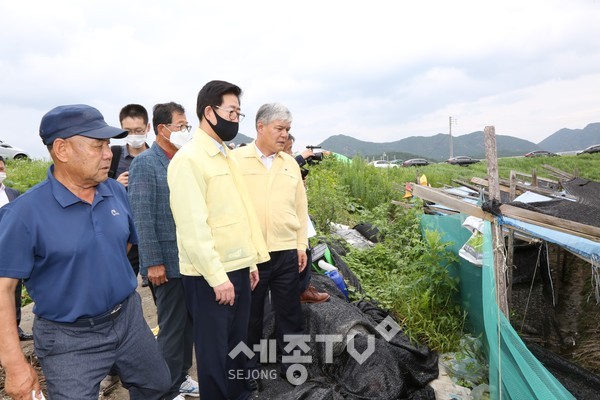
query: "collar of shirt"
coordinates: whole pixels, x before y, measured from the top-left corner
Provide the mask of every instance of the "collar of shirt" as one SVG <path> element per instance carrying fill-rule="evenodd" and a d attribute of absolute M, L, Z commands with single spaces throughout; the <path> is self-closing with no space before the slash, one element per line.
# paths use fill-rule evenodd
<path fill-rule="evenodd" d="M 175 153 L 173 154 L 171 154 L 168 152 L 161 146 L 158 143 L 154 142 L 154 143 L 165 155 L 169 160 L 173 160 L 172 159 Z"/>
<path fill-rule="evenodd" d="M 256 145 L 256 143 L 254 143 L 257 155 L 265 167 L 269 170 L 271 169 L 274 159 L 277 154 L 278 153 L 275 153 L 269 156 L 265 156 Z"/>
<path fill-rule="evenodd" d="M 122 158 L 124 159 L 128 158 L 128 157 L 133 159 L 134 157 L 130 155 L 130 154 L 128 150 L 128 146 L 127 145 L 123 145 L 122 147 L 123 149 L 122 154 Z"/>
<path fill-rule="evenodd" d="M 80 202 L 84 202 L 85 201 L 78 197 L 59 181 L 55 178 L 54 173 L 55 164 L 51 164 L 48 169 L 47 176 L 51 186 L 53 196 L 58 203 L 64 208 Z M 113 195 L 112 191 L 110 190 L 108 182 L 111 180 L 106 180 L 98 184 L 95 189 L 95 195 L 91 206 L 94 206 L 105 197 L 112 197 Z M 112 180 L 113 182 L 117 181 Z"/>
<path fill-rule="evenodd" d="M 226 157 L 227 157 L 227 154 L 225 148 L 222 143 L 220 143 L 216 140 L 213 138 L 209 136 L 214 142 L 218 148 L 221 153 Z"/>

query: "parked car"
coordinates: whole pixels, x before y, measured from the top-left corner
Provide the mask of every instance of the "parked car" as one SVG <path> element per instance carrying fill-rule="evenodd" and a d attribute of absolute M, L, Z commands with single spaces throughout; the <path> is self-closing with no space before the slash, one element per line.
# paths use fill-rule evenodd
<path fill-rule="evenodd" d="M 368 164 L 377 168 L 393 168 L 398 167 L 394 164 L 391 164 L 389 161 L 385 160 L 375 160 L 377 161 L 373 161 Z"/>
<path fill-rule="evenodd" d="M 26 159 L 30 158 L 29 154 L 24 150 L 17 147 L 12 146 L 7 143 L 0 140 L 0 155 L 5 159 Z"/>
<path fill-rule="evenodd" d="M 600 144 L 596 144 L 588 147 L 585 149 L 577 152 L 577 155 L 584 154 L 591 154 L 595 153 L 600 152 Z"/>
<path fill-rule="evenodd" d="M 430 164 L 427 160 L 423 159 L 420 159 L 416 158 L 418 159 L 413 159 L 405 160 L 402 164 L 403 167 L 418 166 L 425 166 Z"/>
<path fill-rule="evenodd" d="M 404 160 L 400 159 L 396 159 L 389 162 L 394 165 L 399 167 L 400 166 L 401 166 Z"/>
<path fill-rule="evenodd" d="M 558 156 L 558 154 L 554 153 L 544 150 L 535 150 L 537 151 L 532 151 L 525 154 L 524 156 L 527 157 L 532 157 L 551 156 Z"/>
<path fill-rule="evenodd" d="M 467 156 L 456 156 L 448 159 L 446 162 L 453 165 L 465 166 L 480 162 L 480 160 L 479 159 L 475 159 Z"/>

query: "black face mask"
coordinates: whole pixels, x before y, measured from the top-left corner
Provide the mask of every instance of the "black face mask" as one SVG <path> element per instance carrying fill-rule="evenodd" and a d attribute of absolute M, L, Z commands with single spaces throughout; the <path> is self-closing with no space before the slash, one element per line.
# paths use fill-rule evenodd
<path fill-rule="evenodd" d="M 214 114 L 215 114 L 217 121 L 216 125 L 212 124 L 210 120 L 207 118 L 208 123 L 218 136 L 221 140 L 225 142 L 233 140 L 236 136 L 238 132 L 239 128 L 239 123 L 231 121 L 224 119 L 218 115 L 215 110 Z"/>

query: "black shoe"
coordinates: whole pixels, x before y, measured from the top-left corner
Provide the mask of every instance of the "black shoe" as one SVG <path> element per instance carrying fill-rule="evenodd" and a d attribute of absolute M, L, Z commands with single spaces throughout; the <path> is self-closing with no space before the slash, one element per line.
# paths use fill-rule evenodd
<path fill-rule="evenodd" d="M 33 340 L 33 335 L 28 333 L 25 333 L 19 326 L 18 329 L 19 341 L 26 341 Z"/>

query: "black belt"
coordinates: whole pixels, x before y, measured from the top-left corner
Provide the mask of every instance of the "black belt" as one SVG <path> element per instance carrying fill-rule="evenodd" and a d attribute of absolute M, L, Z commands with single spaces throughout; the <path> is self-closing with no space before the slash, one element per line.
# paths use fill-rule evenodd
<path fill-rule="evenodd" d="M 118 317 L 121 312 L 124 303 L 120 303 L 111 310 L 104 313 L 98 316 L 89 318 L 86 317 L 77 319 L 74 322 L 68 323 L 61 322 L 60 324 L 63 325 L 75 327 L 93 327 L 113 320 Z"/>

